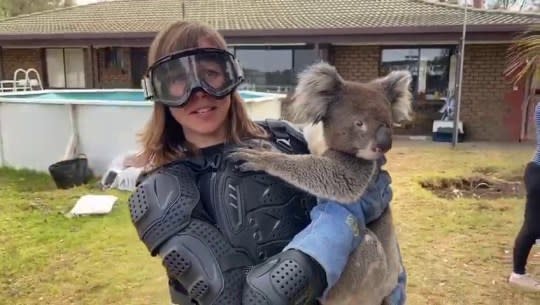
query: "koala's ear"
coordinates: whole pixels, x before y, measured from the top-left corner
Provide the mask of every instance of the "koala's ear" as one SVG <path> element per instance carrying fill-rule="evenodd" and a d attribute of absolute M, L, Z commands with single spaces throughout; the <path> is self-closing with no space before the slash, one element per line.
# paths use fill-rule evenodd
<path fill-rule="evenodd" d="M 307 122 L 316 123 L 320 121 L 326 116 L 329 105 L 338 99 L 343 89 L 344 84 L 344 80 L 338 73 L 335 67 L 325 62 L 320 62 L 310 66 L 298 75 L 298 83 L 293 96 L 293 101 L 291 105 L 291 110 L 294 117 L 301 122 Z"/>
<path fill-rule="evenodd" d="M 409 88 L 412 80 L 410 72 L 406 70 L 401 70 L 399 71 L 392 71 L 386 76 L 380 78 L 374 81 L 381 85 L 391 105 L 393 118 L 394 122 L 399 123 L 405 121 L 412 121 L 412 95 Z"/>

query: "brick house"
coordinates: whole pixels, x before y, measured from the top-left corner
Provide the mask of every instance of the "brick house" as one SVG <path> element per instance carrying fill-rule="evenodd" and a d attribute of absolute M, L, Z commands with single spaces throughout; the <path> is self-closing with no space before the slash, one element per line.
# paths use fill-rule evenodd
<path fill-rule="evenodd" d="M 148 48 L 156 32 L 171 22 L 184 19 L 206 22 L 221 31 L 244 67 L 247 78 L 245 88 L 264 91 L 285 92 L 294 86 L 296 73 L 312 62 L 323 59 L 333 63 L 346 79 L 365 81 L 383 75 L 394 69 L 409 69 L 413 74 L 414 107 L 418 117 L 414 125 L 399 132 L 411 134 L 430 134 L 432 120 L 441 117 L 438 111 L 444 103 L 442 99 L 456 89 L 463 15 L 463 9 L 455 6 L 418 0 L 275 0 L 253 1 L 219 0 L 117 0 L 31 14 L 0 21 L 0 75 L 2 79 L 12 79 L 16 68 L 36 68 L 41 75 L 46 88 L 137 88 L 147 65 L 146 56 Z M 472 8 L 468 14 L 468 29 L 466 38 L 461 116 L 469 139 L 515 141 L 523 134 L 524 117 L 522 110 L 526 89 L 523 85 L 513 87 L 503 77 L 506 51 L 515 35 L 540 22 L 540 14 L 491 11 Z"/>

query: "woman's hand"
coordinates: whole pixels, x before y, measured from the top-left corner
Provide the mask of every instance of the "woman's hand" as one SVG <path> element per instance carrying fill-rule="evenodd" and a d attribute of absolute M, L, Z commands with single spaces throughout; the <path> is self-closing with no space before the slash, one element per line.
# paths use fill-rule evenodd
<path fill-rule="evenodd" d="M 356 203 L 344 205 L 342 205 L 352 213 L 356 217 L 360 224 L 364 226 L 369 223 L 380 217 L 383 213 L 390 205 L 393 195 L 391 187 L 391 178 L 388 172 L 380 169 L 368 186 L 363 196 Z M 337 202 L 324 199 L 319 199 L 319 204 L 328 203 L 335 203 Z"/>

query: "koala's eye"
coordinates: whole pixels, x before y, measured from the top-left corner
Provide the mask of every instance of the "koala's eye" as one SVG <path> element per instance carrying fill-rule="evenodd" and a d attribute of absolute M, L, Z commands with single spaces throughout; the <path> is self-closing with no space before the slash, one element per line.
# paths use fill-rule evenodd
<path fill-rule="evenodd" d="M 355 120 L 355 125 L 359 127 L 363 127 L 364 125 L 364 123 L 362 121 L 358 120 L 356 122 Z"/>

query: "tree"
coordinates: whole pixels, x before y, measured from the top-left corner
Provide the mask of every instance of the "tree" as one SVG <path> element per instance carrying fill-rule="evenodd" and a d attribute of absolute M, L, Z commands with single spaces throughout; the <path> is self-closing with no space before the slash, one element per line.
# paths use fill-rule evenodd
<path fill-rule="evenodd" d="M 0 18 L 14 17 L 14 16 L 47 10 L 57 8 L 73 6 L 74 4 L 74 0 L 0 0 Z"/>
<path fill-rule="evenodd" d="M 504 10 L 519 11 L 540 11 L 540 0 L 430 0 L 430 1 L 447 3 L 452 4 L 458 4 L 462 6 L 466 3 L 470 6 L 475 6 L 475 2 L 482 3 L 481 8 L 494 9 Z"/>
<path fill-rule="evenodd" d="M 518 11 L 537 11 L 540 7 L 540 2 L 537 0 L 491 0 L 487 2 L 488 8 L 497 9 L 509 10 Z"/>
<path fill-rule="evenodd" d="M 511 5 L 515 4 L 518 0 L 496 0 L 494 4 L 494 8 L 501 8 L 508 9 Z M 525 1 L 520 1 L 523 2 Z"/>
<path fill-rule="evenodd" d="M 522 10 L 525 5 L 526 5 L 528 1 L 526 0 L 495 0 L 497 1 L 492 1 L 493 3 L 493 8 L 496 9 L 500 8 L 503 9 L 508 9 L 513 6 L 515 5 L 519 6 L 519 9 Z"/>

